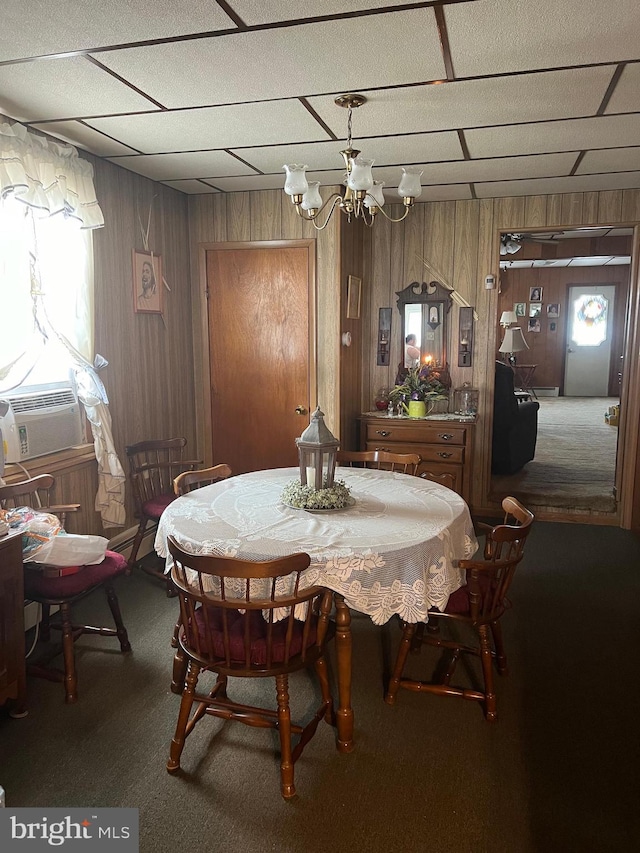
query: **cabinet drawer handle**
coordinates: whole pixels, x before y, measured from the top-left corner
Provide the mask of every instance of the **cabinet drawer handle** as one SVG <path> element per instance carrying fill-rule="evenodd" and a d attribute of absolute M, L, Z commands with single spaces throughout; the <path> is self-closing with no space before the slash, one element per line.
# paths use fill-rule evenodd
<path fill-rule="evenodd" d="M 438 434 L 438 437 L 445 441 L 447 441 L 455 437 L 454 436 L 453 434 L 445 433 L 441 433 L 443 434 Z"/>
<path fill-rule="evenodd" d="M 386 437 L 390 435 L 390 431 L 384 430 L 376 430 L 376 434 L 378 434 L 382 436 L 382 437 Z"/>
<path fill-rule="evenodd" d="M 452 452 L 444 452 L 440 451 L 442 452 L 437 452 L 437 455 L 442 458 L 448 458 L 452 456 Z"/>
<path fill-rule="evenodd" d="M 387 447 L 377 447 L 376 446 L 375 451 L 381 451 L 390 452 L 390 449 Z"/>

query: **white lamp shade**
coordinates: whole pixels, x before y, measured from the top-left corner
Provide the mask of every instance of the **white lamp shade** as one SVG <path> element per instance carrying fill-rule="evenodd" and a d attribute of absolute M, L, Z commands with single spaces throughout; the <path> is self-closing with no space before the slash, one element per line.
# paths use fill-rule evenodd
<path fill-rule="evenodd" d="M 385 202 L 383 191 L 384 182 L 374 181 L 374 185 L 368 192 L 364 202 L 365 207 L 370 208 L 375 206 L 382 207 Z"/>
<path fill-rule="evenodd" d="M 503 311 L 500 318 L 500 325 L 507 326 L 512 324 L 517 323 L 517 317 L 514 311 Z"/>
<path fill-rule="evenodd" d="M 308 190 L 308 183 L 306 177 L 306 172 L 307 166 L 298 164 L 289 164 L 282 166 L 286 173 L 284 189 L 285 193 L 290 196 L 297 195 L 302 195 Z"/>
<path fill-rule="evenodd" d="M 504 338 L 499 348 L 499 352 L 508 353 L 518 352 L 530 348 L 524 338 L 520 327 L 512 327 L 505 330 Z"/>
<path fill-rule="evenodd" d="M 319 190 L 320 182 L 309 182 L 307 191 L 304 193 L 301 205 L 303 210 L 317 209 L 321 208 L 323 203 Z"/>
<path fill-rule="evenodd" d="M 398 187 L 398 194 L 403 198 L 411 197 L 412 198 L 417 198 L 421 195 L 422 191 L 420 180 L 423 170 L 415 168 L 402 168 L 403 174 Z"/>
<path fill-rule="evenodd" d="M 374 162 L 373 160 L 358 157 L 350 159 L 351 170 L 348 178 L 347 185 L 352 191 L 370 191 L 373 187 L 374 183 L 371 169 Z"/>

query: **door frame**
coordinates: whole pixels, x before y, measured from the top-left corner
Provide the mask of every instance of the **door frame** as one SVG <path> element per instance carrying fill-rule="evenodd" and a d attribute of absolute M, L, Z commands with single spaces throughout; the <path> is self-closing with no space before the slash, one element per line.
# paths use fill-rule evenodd
<path fill-rule="evenodd" d="M 196 384 L 196 424 L 197 446 L 204 449 L 204 464 L 208 466 L 213 465 L 213 428 L 211 410 L 210 341 L 209 334 L 207 265 L 206 260 L 207 251 L 295 248 L 308 248 L 308 326 L 309 330 L 308 353 L 308 371 L 309 405 L 313 406 L 317 398 L 317 292 L 316 269 L 316 242 L 313 238 L 284 240 L 207 242 L 197 244 L 198 266 L 200 329 L 200 352 L 194 352 L 194 364 L 200 365 L 201 394 Z M 198 345 L 197 336 L 194 335 L 194 347 Z"/>

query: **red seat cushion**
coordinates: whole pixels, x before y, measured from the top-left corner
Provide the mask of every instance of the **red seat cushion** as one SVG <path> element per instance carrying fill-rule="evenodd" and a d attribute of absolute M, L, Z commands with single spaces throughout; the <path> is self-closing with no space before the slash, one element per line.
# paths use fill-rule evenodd
<path fill-rule="evenodd" d="M 268 623 L 263 617 L 261 611 L 252 610 L 243 614 L 234 610 L 227 610 L 228 630 L 231 662 L 245 665 L 244 631 L 247 617 L 250 621 L 250 633 L 251 645 L 250 664 L 260 666 L 267 664 L 267 635 Z M 211 634 L 211 647 L 215 658 L 225 659 L 223 629 L 222 608 L 209 607 L 209 630 Z M 288 621 L 284 620 L 273 624 L 272 635 L 272 655 L 271 662 L 275 664 L 285 662 L 285 644 Z M 289 653 L 290 658 L 302 652 L 304 623 L 297 620 L 294 624 Z M 197 608 L 195 618 L 199 635 L 204 639 L 207 632 L 203 609 Z M 310 628 L 306 648 L 312 646 L 316 640 L 317 619 Z"/>
<path fill-rule="evenodd" d="M 450 595 L 445 609 L 445 613 L 470 616 L 469 586 L 463 586 Z M 493 575 L 488 572 L 480 572 L 478 579 L 478 585 L 481 595 L 484 597 L 490 590 Z"/>
<path fill-rule="evenodd" d="M 127 561 L 121 554 L 111 551 L 106 551 L 105 557 L 101 563 L 94 565 L 86 565 L 77 573 L 61 577 L 45 577 L 40 570 L 34 569 L 25 564 L 24 578 L 25 598 L 63 600 L 72 598 L 103 582 L 124 572 L 127 568 Z"/>
<path fill-rule="evenodd" d="M 159 519 L 165 509 L 176 498 L 176 494 L 171 493 L 161 495 L 157 496 L 142 504 L 142 514 L 151 519 Z"/>

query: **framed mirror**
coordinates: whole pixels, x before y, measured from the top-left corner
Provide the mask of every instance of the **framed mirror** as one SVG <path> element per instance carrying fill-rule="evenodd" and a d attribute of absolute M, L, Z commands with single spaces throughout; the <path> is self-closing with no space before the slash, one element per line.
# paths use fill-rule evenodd
<path fill-rule="evenodd" d="M 418 364 L 426 364 L 436 367 L 443 367 L 447 365 L 448 316 L 452 301 L 449 290 L 436 281 L 426 282 L 415 281 L 397 293 L 397 306 L 401 316 L 401 325 L 403 361 L 399 364 L 399 369 L 407 369 Z"/>

